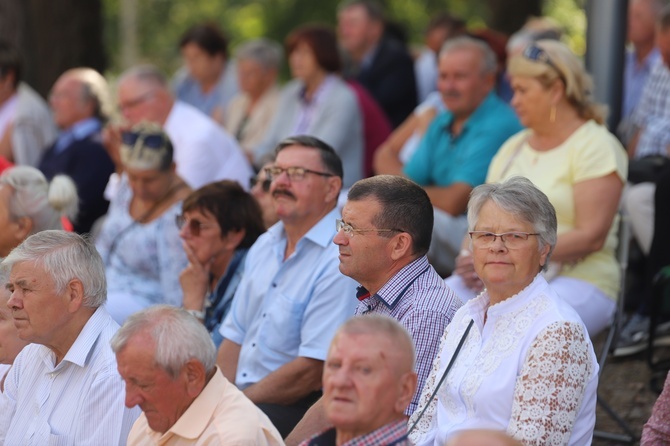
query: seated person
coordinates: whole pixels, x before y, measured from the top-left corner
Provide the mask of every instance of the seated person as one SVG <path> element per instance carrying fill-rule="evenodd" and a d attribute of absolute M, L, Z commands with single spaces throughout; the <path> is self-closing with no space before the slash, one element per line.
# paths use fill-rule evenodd
<path fill-rule="evenodd" d="M 187 184 L 176 174 L 171 141 L 158 125 L 146 123 L 137 126 L 123 134 L 123 143 L 120 153 L 124 171 L 118 191 L 112 200 L 109 212 L 96 240 L 96 246 L 103 259 L 109 285 L 107 309 L 117 322 L 122 323 L 131 314 L 156 303 L 167 303 L 177 306 L 182 306 L 182 292 L 179 281 L 180 272 L 186 267 L 188 261 L 178 235 L 175 219 L 181 212 L 182 201 L 191 191 Z"/>
<path fill-rule="evenodd" d="M 356 181 L 362 178 L 364 146 L 361 112 L 354 92 L 339 76 L 341 65 L 335 34 L 329 27 L 315 25 L 307 25 L 292 31 L 286 39 L 285 45 L 293 80 L 283 88 L 277 113 L 265 140 L 255 152 L 257 157 L 255 163 L 260 162 L 258 157 L 268 154 L 284 138 L 295 135 L 305 134 L 319 138 L 334 148 L 342 161 L 344 168 L 344 189 L 348 188 Z"/>
<path fill-rule="evenodd" d="M 667 377 L 661 394 L 655 403 L 649 420 L 645 424 L 642 433 L 640 446 L 654 446 L 668 444 L 670 443 L 670 425 L 667 423 L 670 418 L 670 372 Z"/>
<path fill-rule="evenodd" d="M 276 446 L 284 445 L 279 434 L 267 417 L 232 384 L 225 378 L 216 364 L 216 350 L 207 332 L 201 324 L 184 310 L 165 305 L 157 305 L 131 315 L 110 342 L 117 359 L 119 373 L 125 384 L 125 395 L 127 407 L 140 406 L 144 412 L 136 421 L 128 437 L 128 446 L 159 445 L 232 445 Z"/>
<path fill-rule="evenodd" d="M 179 43 L 180 52 L 185 64 L 176 74 L 173 83 L 173 88 L 177 99 L 193 106 L 219 123 L 223 123 L 224 113 L 231 100 L 238 93 L 237 75 L 234 65 L 228 58 L 228 41 L 215 23 L 195 24 L 183 34 Z"/>
<path fill-rule="evenodd" d="M 79 213 L 73 224 L 76 232 L 85 233 L 90 231 L 94 222 L 106 213 L 109 205 L 104 193 L 107 182 L 115 167 L 102 142 L 101 135 L 102 128 L 111 114 L 107 82 L 99 73 L 90 68 L 75 68 L 67 71 L 59 77 L 52 89 L 50 96 L 50 105 L 53 110 L 55 122 L 61 130 L 56 141 L 44 154 L 39 164 L 39 168 L 49 180 L 58 174 L 69 175 L 76 185 L 80 200 Z"/>
<path fill-rule="evenodd" d="M 28 236 L 47 229 L 63 229 L 63 222 L 64 218 L 74 219 L 77 213 L 78 199 L 76 187 L 70 178 L 64 175 L 57 175 L 49 182 L 39 170 L 33 167 L 25 166 L 16 166 L 7 170 L 0 175 L 0 222 L 0 258 L 5 257 Z"/>
<path fill-rule="evenodd" d="M 254 198 L 235 182 L 225 180 L 220 182 L 211 183 L 191 193 L 184 201 L 182 207 L 182 214 L 177 216 L 177 225 L 189 263 L 181 273 L 179 278 L 183 294 L 183 307 L 206 325 L 217 348 L 222 341 L 219 328 L 229 309 L 234 295 L 244 271 L 244 263 L 249 249 L 260 235 L 265 232 L 260 208 Z"/>
<path fill-rule="evenodd" d="M 117 362 L 109 346 L 112 337 L 119 327 L 105 310 L 106 282 L 102 260 L 90 240 L 75 233 L 58 230 L 46 230 L 29 236 L 3 260 L 0 267 L 9 271 L 9 279 L 6 285 L 11 294 L 8 303 L 20 338 L 29 343 L 17 356 L 5 380 L 4 391 L 0 396 L 0 445 L 120 445 L 125 444 L 131 427 L 140 413 L 139 409 L 125 408 L 123 384 L 116 372 Z"/>
<path fill-rule="evenodd" d="M 615 252 L 617 245 L 617 211 L 626 174 L 626 161 L 624 149 L 604 125 L 603 109 L 592 97 L 592 82 L 583 65 L 567 46 L 557 41 L 542 40 L 526 48 L 526 52 L 511 59 L 509 69 L 515 94 L 512 103 L 526 129 L 509 139 L 494 158 L 488 171 L 487 182 L 499 182 L 517 174 L 530 179 L 547 195 L 555 207 L 559 220 L 559 236 L 550 269 L 550 282 L 555 291 L 577 311 L 592 336 L 608 326 L 615 312 L 620 280 L 620 271 Z M 469 252 L 469 240 L 464 238 L 455 275 L 447 279 L 447 283 L 464 302 L 472 298 L 482 289 L 482 284 L 474 274 L 472 256 Z"/>
<path fill-rule="evenodd" d="M 21 56 L 17 50 L 5 41 L 0 41 L 0 102 L 0 163 L 4 162 L 37 167 L 45 150 L 55 141 L 57 134 L 57 130 L 48 106 L 42 97 L 26 83 L 22 81 L 22 65 Z"/>
<path fill-rule="evenodd" d="M 15 326 L 11 311 L 7 305 L 11 294 L 4 285 L 0 289 L 0 393 L 4 391 L 4 383 L 8 372 L 16 357 L 27 344 L 29 343 L 19 337 L 18 330 Z M 9 272 L 0 268 L 0 283 L 6 284 L 9 277 Z M 3 406 L 3 399 L 0 399 L 0 413 L 6 409 L 10 409 Z"/>
<path fill-rule="evenodd" d="M 285 139 L 277 146 L 275 163 L 266 171 L 272 180 L 270 190 L 280 221 L 259 237 L 250 250 L 245 263 L 245 273 L 235 294 L 231 308 L 220 330 L 224 339 L 220 347 L 217 361 L 225 376 L 239 388 L 268 415 L 283 436 L 287 435 L 321 394 L 321 374 L 329 343 L 337 327 L 354 313 L 356 302 L 356 284 L 338 270 L 338 247 L 332 243 L 336 233 L 335 221 L 340 214 L 336 206 L 342 183 L 342 163 L 334 149 L 316 138 L 301 135 Z"/>
<path fill-rule="evenodd" d="M 390 317 L 376 314 L 351 318 L 340 327 L 333 338 L 324 366 L 323 377 L 323 405 L 326 416 L 333 427 L 303 442 L 300 446 L 314 446 L 352 444 L 363 444 L 409 446 L 405 410 L 411 401 L 417 384 L 417 376 L 414 370 L 414 351 L 413 342 L 408 332 L 396 321 Z"/>
<path fill-rule="evenodd" d="M 264 39 L 257 39 L 242 44 L 236 51 L 236 62 L 240 92 L 232 98 L 228 106 L 223 123 L 226 130 L 236 138 L 245 154 L 252 162 L 257 159 L 253 152 L 265 138 L 278 106 L 280 94 L 277 79 L 282 60 L 282 51 L 280 45 L 272 41 Z"/>
<path fill-rule="evenodd" d="M 505 140 L 522 128 L 512 109 L 495 95 L 493 89 L 495 84 L 496 56 L 484 42 L 468 37 L 458 37 L 448 41 L 443 47 L 439 57 L 439 77 L 440 89 L 447 111 L 434 118 L 415 153 L 402 168 L 403 174 L 424 187 L 430 198 L 435 210 L 435 222 L 431 247 L 428 256 L 437 271 L 444 275 L 452 270 L 467 226 L 464 214 L 471 189 L 484 182 L 485 173 L 492 158 Z"/>
<path fill-rule="evenodd" d="M 545 194 L 524 177 L 514 177 L 502 183 L 480 185 L 473 190 L 468 206 L 468 221 L 476 271 L 486 286 L 485 291 L 459 309 L 444 334 L 441 348 L 420 400 L 420 406 L 429 409 L 422 415 L 418 409 L 410 420 L 410 426 L 418 423 L 410 438 L 416 446 L 443 445 L 459 431 L 483 427 L 502 430 L 524 444 L 552 444 L 581 445 L 590 444 L 594 430 L 598 377 L 598 365 L 586 328 L 576 312 L 548 284 L 541 273 L 547 266 L 557 238 L 557 220 L 555 210 Z M 453 368 L 446 370 L 453 357 Z M 439 390 L 435 398 L 431 399 L 438 385 Z"/>

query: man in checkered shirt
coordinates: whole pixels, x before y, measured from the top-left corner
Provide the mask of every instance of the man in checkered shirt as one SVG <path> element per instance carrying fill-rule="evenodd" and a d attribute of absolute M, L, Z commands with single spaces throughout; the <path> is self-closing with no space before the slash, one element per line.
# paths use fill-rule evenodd
<path fill-rule="evenodd" d="M 443 332 L 461 303 L 428 262 L 426 254 L 430 245 L 433 223 L 433 209 L 425 190 L 410 180 L 398 176 L 381 175 L 359 181 L 352 186 L 342 212 L 342 220 L 338 220 L 338 232 L 333 241 L 339 246 L 340 271 L 361 284 L 357 296 L 359 300 L 356 315 L 373 313 L 387 315 L 397 320 L 411 335 L 416 353 L 417 391 L 404 413 L 409 416 L 417 409 L 417 401 L 436 355 Z M 286 441 L 288 445 L 295 445 L 305 438 L 324 429 L 330 422 L 325 418 L 321 400 L 307 413 Z"/>

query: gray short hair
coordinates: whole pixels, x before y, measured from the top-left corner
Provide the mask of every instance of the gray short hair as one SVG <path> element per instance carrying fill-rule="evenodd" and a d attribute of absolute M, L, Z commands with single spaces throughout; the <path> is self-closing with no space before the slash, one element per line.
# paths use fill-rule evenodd
<path fill-rule="evenodd" d="M 26 262 L 32 262 L 37 266 L 41 266 L 54 282 L 57 294 L 64 293 L 69 282 L 76 279 L 82 283 L 84 298 L 83 305 L 87 307 L 96 308 L 104 304 L 107 296 L 105 270 L 103 262 L 94 245 L 88 237 L 60 230 L 46 230 L 30 236 L 11 252 L 0 264 L 0 268 L 10 269 L 16 264 Z"/>
<path fill-rule="evenodd" d="M 446 41 L 440 50 L 439 57 L 440 58 L 447 54 L 457 51 L 464 50 L 473 50 L 479 52 L 481 59 L 481 70 L 482 74 L 495 74 L 497 71 L 497 62 L 496 55 L 486 42 L 469 36 L 458 36 Z"/>
<path fill-rule="evenodd" d="M 469 200 L 467 217 L 469 230 L 474 230 L 481 209 L 486 202 L 491 201 L 505 211 L 531 224 L 538 235 L 540 249 L 548 245 L 550 249 L 545 263 L 542 269 L 544 270 L 548 267 L 550 256 L 556 244 L 557 236 L 557 219 L 554 207 L 550 202 L 547 196 L 530 181 L 526 177 L 515 176 L 501 183 L 482 184 L 473 189 Z"/>
<path fill-rule="evenodd" d="M 120 75 L 118 82 L 120 84 L 129 79 L 134 79 L 142 83 L 164 89 L 169 89 L 167 78 L 160 69 L 153 65 L 149 64 L 142 64 L 128 69 Z"/>
<path fill-rule="evenodd" d="M 396 320 L 388 316 L 380 314 L 367 314 L 351 318 L 339 327 L 333 339 L 342 334 L 354 335 L 358 334 L 379 335 L 386 337 L 391 341 L 394 348 L 407 358 L 411 358 L 408 362 L 407 366 L 409 370 L 414 370 L 415 354 L 415 350 L 413 341 L 411 336 L 405 328 Z"/>
<path fill-rule="evenodd" d="M 49 229 L 62 229 L 61 217 L 66 216 L 71 219 L 76 218 L 78 206 L 78 198 L 76 186 L 68 176 L 62 175 L 55 175 L 50 184 L 42 172 L 32 166 L 17 166 L 4 171 L 0 177 L 0 185 L 9 187 L 11 191 L 9 202 L 9 214 L 12 219 L 27 217 L 33 221 L 32 234 Z"/>
<path fill-rule="evenodd" d="M 282 47 L 277 43 L 264 38 L 247 41 L 238 47 L 235 54 L 237 60 L 250 60 L 257 63 L 266 70 L 279 70 L 282 60 L 283 54 Z"/>
<path fill-rule="evenodd" d="M 131 315 L 113 337 L 111 341 L 112 349 L 116 355 L 123 350 L 134 336 L 143 333 L 149 335 L 155 343 L 154 361 L 157 366 L 163 370 L 174 380 L 178 377 L 183 367 L 189 360 L 194 359 L 202 363 L 207 373 L 213 371 L 216 365 L 216 348 L 204 325 L 184 309 L 162 304 L 147 308 Z"/>

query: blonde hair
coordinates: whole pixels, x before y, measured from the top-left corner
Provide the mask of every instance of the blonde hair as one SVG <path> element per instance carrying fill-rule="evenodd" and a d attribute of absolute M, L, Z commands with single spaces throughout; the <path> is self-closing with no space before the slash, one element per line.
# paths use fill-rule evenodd
<path fill-rule="evenodd" d="M 565 86 L 565 96 L 568 102 L 577 112 L 580 117 L 586 120 L 593 120 L 602 125 L 605 121 L 607 114 L 607 107 L 596 102 L 593 96 L 593 82 L 591 76 L 587 73 L 581 60 L 563 43 L 553 40 L 540 40 L 532 44 L 545 52 L 552 63 L 547 63 L 540 60 L 532 60 L 523 55 L 518 55 L 511 58 L 508 64 L 508 71 L 511 76 L 527 76 L 535 78 L 547 88 L 557 81 L 562 80 Z"/>

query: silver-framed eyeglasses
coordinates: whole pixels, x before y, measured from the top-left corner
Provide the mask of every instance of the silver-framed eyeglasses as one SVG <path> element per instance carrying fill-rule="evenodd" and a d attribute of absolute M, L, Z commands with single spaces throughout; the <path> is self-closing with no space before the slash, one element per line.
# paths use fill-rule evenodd
<path fill-rule="evenodd" d="M 323 172 L 313 170 L 302 167 L 297 166 L 293 166 L 284 168 L 276 166 L 272 166 L 264 169 L 268 179 L 272 180 L 278 177 L 285 172 L 291 181 L 298 181 L 303 180 L 308 173 L 325 177 L 330 177 L 334 176 L 334 174 Z"/>
<path fill-rule="evenodd" d="M 488 248 L 494 244 L 497 238 L 500 238 L 503 244 L 510 249 L 514 249 L 523 247 L 530 236 L 536 236 L 540 233 L 515 232 L 495 233 L 484 231 L 470 231 L 469 234 L 474 246 L 480 248 Z"/>
<path fill-rule="evenodd" d="M 400 229 L 386 229 L 372 228 L 358 229 L 353 227 L 349 224 L 340 219 L 336 219 L 336 229 L 338 233 L 341 231 L 349 237 L 353 237 L 353 235 L 358 233 L 379 232 L 406 232 Z"/>

